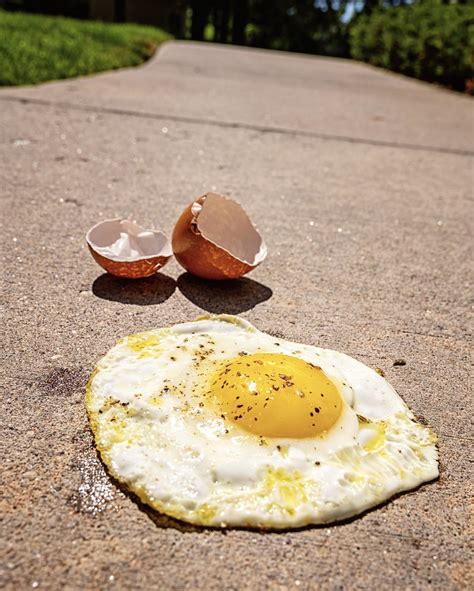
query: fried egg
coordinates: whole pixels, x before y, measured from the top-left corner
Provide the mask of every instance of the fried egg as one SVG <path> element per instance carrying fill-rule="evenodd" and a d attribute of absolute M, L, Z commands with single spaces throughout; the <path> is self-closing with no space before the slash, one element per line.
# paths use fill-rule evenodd
<path fill-rule="evenodd" d="M 389 383 L 375 371 L 343 353 L 284 340 L 261 332 L 246 321 L 233 316 L 219 315 L 125 337 L 99 361 L 87 387 L 86 404 L 97 447 L 110 473 L 152 508 L 187 522 L 209 526 L 242 526 L 272 528 L 291 528 L 346 519 L 438 476 L 436 436 L 429 428 L 419 423 Z"/>

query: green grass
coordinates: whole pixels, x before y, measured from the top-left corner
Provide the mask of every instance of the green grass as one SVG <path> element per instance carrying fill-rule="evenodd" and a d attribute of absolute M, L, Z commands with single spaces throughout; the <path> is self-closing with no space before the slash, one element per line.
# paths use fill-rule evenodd
<path fill-rule="evenodd" d="M 16 12 L 12 13 L 0 10 L 0 85 L 4 86 L 34 84 L 50 80 L 67 78 L 90 74 L 106 70 L 138 65 L 152 56 L 159 44 L 171 38 L 169 34 L 157 28 L 132 24 L 112 24 L 93 21 L 83 21 L 60 17 L 51 17 Z"/>

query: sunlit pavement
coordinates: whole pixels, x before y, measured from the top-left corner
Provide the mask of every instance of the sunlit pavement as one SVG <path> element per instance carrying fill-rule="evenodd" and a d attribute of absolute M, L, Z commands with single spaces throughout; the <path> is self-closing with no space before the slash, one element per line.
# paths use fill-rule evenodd
<path fill-rule="evenodd" d="M 6 452 L 4 461 L 6 565 L 3 573 L 8 589 L 33 588 L 320 589 L 467 588 L 468 538 L 469 351 L 468 334 L 473 138 L 472 98 L 348 61 L 187 43 L 169 43 L 144 67 L 27 88 L 7 88 L 0 90 L 0 193 L 2 197 L 3 266 L 6 300 L 4 349 Z M 440 436 L 441 479 L 346 524 L 280 534 L 245 531 L 199 531 L 146 512 L 110 482 L 96 456 L 82 402 L 84 383 L 98 358 L 122 335 L 192 318 L 204 311 L 240 313 L 261 329 L 298 341 L 338 349 L 382 370 L 416 414 L 425 419 Z M 87 252 L 83 235 L 100 218 L 127 216 L 170 233 L 184 205 L 207 190 L 216 190 L 240 200 L 257 223 L 269 246 L 269 259 L 240 284 L 214 286 L 191 279 L 172 261 L 161 277 L 136 283 L 119 282 L 103 274 Z M 392 365 L 402 357 L 407 365 Z"/>

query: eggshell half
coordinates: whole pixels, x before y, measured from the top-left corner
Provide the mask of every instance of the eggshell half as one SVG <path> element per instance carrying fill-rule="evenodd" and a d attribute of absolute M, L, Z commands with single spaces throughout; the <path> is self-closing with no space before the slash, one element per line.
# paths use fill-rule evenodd
<path fill-rule="evenodd" d="M 170 242 L 163 233 L 153 230 L 146 230 L 134 222 L 118 218 L 103 221 L 92 227 L 86 235 L 86 239 L 90 252 L 97 263 L 109 273 L 118 277 L 137 279 L 150 276 L 154 274 L 167 263 L 172 254 Z"/>
<path fill-rule="evenodd" d="M 222 280 L 239 278 L 253 269 L 265 259 L 267 251 L 264 241 L 240 204 L 233 200 L 215 193 L 207 193 L 197 199 L 184 210 L 177 222 L 172 237 L 172 245 L 174 254 L 179 263 L 189 272 L 205 279 Z"/>

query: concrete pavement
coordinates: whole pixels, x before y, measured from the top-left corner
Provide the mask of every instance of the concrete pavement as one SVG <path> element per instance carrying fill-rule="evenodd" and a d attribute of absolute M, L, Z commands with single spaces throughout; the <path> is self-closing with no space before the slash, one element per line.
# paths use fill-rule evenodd
<path fill-rule="evenodd" d="M 186 43 L 169 43 L 144 67 L 28 88 L 11 88 L 0 90 L 0 193 L 2 200 L 3 269 L 5 292 L 3 371 L 5 380 L 4 435 L 4 580 L 7 589 L 369 589 L 464 589 L 469 585 L 468 446 L 472 443 L 469 380 L 469 337 L 472 176 L 473 140 L 472 99 L 349 61 Z M 240 313 L 261 329 L 291 339 L 345 351 L 374 367 L 380 367 L 411 408 L 440 434 L 441 479 L 347 523 L 286 533 L 201 530 L 179 525 L 146 510 L 109 480 L 97 458 L 83 407 L 83 385 L 98 358 L 125 334 L 195 317 L 203 311 Z M 139 223 L 155 225 L 170 235 L 175 221 L 186 203 L 209 189 L 240 199 L 266 238 L 270 254 L 266 262 L 237 286 L 203 284 L 187 275 L 172 261 L 156 279 L 126 284 L 102 274 L 86 250 L 83 234 L 101 218 L 132 214 Z M 407 361 L 405 366 L 392 365 L 399 357 Z"/>
<path fill-rule="evenodd" d="M 361 63 L 331 58 L 318 58 L 281 52 L 253 51 L 194 43 L 170 42 L 163 45 L 158 56 L 143 67 L 86 78 L 46 84 L 39 88 L 4 89 L 3 94 L 60 104 L 99 108 L 120 113 L 124 111 L 165 119 L 271 131 L 275 129 L 329 139 L 348 139 L 408 147 L 472 152 L 471 128 L 465 123 L 472 120 L 472 99 L 439 88 L 436 93 L 433 86 L 376 69 Z M 313 74 L 317 62 L 317 75 Z"/>

